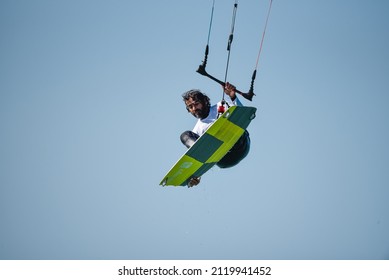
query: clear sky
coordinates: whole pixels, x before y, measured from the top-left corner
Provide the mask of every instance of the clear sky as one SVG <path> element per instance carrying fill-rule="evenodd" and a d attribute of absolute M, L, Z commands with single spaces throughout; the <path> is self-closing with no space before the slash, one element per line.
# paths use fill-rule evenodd
<path fill-rule="evenodd" d="M 158 186 L 159 182 L 185 150 L 179 139 L 181 132 L 193 128 L 195 120 L 186 110 L 181 99 L 183 91 L 197 88 L 207 93 L 213 102 L 220 101 L 222 92 L 219 85 L 195 72 L 204 57 L 212 0 L 127 1 L 57 0 L 2 0 L 0 7 L 0 259 L 389 259 L 389 31 L 389 2 L 382 0 L 321 0 L 274 1 L 257 75 L 254 102 L 241 99 L 244 104 L 258 107 L 257 117 L 249 127 L 252 143 L 250 155 L 236 167 L 225 171 L 216 167 L 203 176 L 201 184 L 193 189 Z M 268 0 L 241 0 L 238 7 L 228 80 L 244 91 L 248 91 L 269 4 Z M 207 70 L 214 75 L 223 79 L 227 55 L 226 47 L 234 0 L 216 0 Z"/>

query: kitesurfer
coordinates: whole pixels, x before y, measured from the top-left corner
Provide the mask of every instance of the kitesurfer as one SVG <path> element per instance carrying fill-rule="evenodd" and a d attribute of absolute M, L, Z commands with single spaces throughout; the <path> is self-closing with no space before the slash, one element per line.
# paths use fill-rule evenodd
<path fill-rule="evenodd" d="M 223 112 L 230 105 L 243 106 L 236 94 L 236 87 L 233 85 L 227 82 L 224 88 L 224 93 L 229 96 L 231 102 L 223 101 L 211 106 L 210 99 L 207 95 L 196 89 L 187 91 L 182 95 L 187 111 L 191 113 L 194 117 L 198 119 L 196 124 L 192 131 L 186 131 L 181 134 L 181 142 L 189 149 L 201 135 L 203 135 L 210 125 L 217 120 L 219 113 Z M 220 168 L 228 168 L 238 164 L 241 160 L 247 156 L 250 148 L 250 141 L 249 134 L 246 130 L 243 135 L 231 149 L 217 164 Z M 192 187 L 200 183 L 200 177 L 194 177 L 189 180 L 188 186 Z M 220 107 L 222 105 L 224 109 Z"/>

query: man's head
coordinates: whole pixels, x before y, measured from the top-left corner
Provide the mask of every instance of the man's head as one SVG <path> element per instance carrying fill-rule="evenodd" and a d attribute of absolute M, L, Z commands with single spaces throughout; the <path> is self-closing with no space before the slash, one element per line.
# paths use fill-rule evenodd
<path fill-rule="evenodd" d="M 194 117 L 201 119 L 203 119 L 207 117 L 209 113 L 210 109 L 210 100 L 208 96 L 204 94 L 199 90 L 189 90 L 182 95 L 184 101 L 187 109 Z"/>

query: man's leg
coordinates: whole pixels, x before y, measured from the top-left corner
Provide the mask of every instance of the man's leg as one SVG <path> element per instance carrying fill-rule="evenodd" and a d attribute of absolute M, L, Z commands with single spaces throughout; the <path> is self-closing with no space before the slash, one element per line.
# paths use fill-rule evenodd
<path fill-rule="evenodd" d="M 182 143 L 188 148 L 190 148 L 196 141 L 199 137 L 200 136 L 191 131 L 186 131 L 182 133 L 180 137 Z"/>

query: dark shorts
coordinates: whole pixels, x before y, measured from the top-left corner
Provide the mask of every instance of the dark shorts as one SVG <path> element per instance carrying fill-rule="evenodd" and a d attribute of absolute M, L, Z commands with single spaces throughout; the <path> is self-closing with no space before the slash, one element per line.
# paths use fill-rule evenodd
<path fill-rule="evenodd" d="M 219 166 L 221 168 L 228 168 L 232 167 L 236 165 L 248 155 L 250 148 L 250 139 L 249 134 L 246 130 L 243 135 L 241 137 L 228 153 L 215 165 Z"/>

